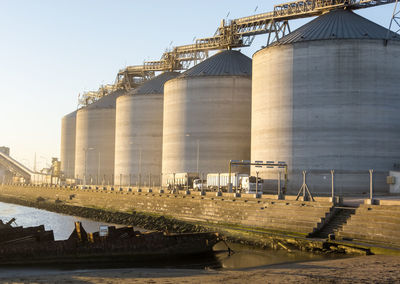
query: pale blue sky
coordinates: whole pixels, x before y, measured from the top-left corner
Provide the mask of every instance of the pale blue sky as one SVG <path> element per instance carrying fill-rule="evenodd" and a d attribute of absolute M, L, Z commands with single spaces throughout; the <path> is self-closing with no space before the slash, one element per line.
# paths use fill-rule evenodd
<path fill-rule="evenodd" d="M 158 60 L 172 40 L 174 46 L 191 43 L 194 37 L 200 38 L 213 35 L 221 20 L 229 14 L 230 19 L 254 14 L 254 10 L 258 6 L 256 13 L 272 11 L 274 5 L 285 1 L 259 0 L 236 1 L 220 0 L 187 1 L 179 0 L 160 1 L 95 0 L 0 0 L 0 96 L 1 100 L 0 121 L 0 145 L 11 147 L 11 155 L 32 168 L 34 153 L 37 153 L 37 167 L 45 167 L 45 159 L 49 161 L 52 156 L 59 157 L 61 117 L 76 109 L 78 93 L 90 90 L 97 90 L 100 85 L 113 82 L 118 71 L 125 66 L 142 64 L 143 60 Z M 375 8 L 365 9 L 356 13 L 388 28 L 394 5 L 390 4 Z M 250 57 L 266 42 L 266 35 L 260 35 L 254 42 L 252 46 L 241 51 Z M 292 30 L 311 19 L 290 22 Z"/>

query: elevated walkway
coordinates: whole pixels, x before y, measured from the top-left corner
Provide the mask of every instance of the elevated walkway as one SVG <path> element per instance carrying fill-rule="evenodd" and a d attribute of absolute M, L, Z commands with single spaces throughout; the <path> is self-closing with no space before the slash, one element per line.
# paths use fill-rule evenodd
<path fill-rule="evenodd" d="M 0 165 L 1 165 L 10 171 L 19 175 L 25 179 L 26 181 L 30 181 L 35 173 L 31 170 L 8 155 L 4 153 L 0 152 Z"/>

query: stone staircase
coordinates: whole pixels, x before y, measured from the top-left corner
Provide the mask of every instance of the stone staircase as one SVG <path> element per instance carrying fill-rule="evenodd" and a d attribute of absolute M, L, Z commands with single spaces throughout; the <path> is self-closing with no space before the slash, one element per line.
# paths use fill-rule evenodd
<path fill-rule="evenodd" d="M 331 218 L 323 225 L 321 229 L 312 234 L 311 233 L 311 237 L 322 238 L 326 239 L 327 238 L 332 234 L 336 235 L 339 230 L 343 227 L 351 216 L 355 213 L 356 209 L 357 208 L 349 207 L 334 207 L 333 209 L 333 213 L 331 214 Z"/>
<path fill-rule="evenodd" d="M 254 227 L 263 228 L 268 230 L 275 231 L 285 234 L 298 234 L 302 236 L 308 236 L 322 227 L 326 220 L 330 218 L 332 211 L 332 203 L 325 202 L 313 202 L 291 201 L 276 200 L 274 201 L 266 201 L 257 209 L 258 213 L 247 217 L 247 212 L 251 213 L 254 209 L 249 208 L 241 211 L 245 214 L 239 212 L 241 216 L 233 219 L 240 220 L 241 217 L 241 225 L 248 225 Z M 258 216 L 255 218 L 250 216 Z M 233 216 L 235 214 L 229 213 Z"/>
<path fill-rule="evenodd" d="M 338 231 L 337 235 L 338 239 L 378 244 L 379 245 L 400 247 L 400 206 L 374 205 L 366 205 L 362 204 L 356 211 L 355 214 L 351 216 L 347 223 Z"/>

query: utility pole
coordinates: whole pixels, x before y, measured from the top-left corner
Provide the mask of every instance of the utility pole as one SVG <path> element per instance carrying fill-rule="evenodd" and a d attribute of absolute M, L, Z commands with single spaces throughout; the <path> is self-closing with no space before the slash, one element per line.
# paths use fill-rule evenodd
<path fill-rule="evenodd" d="M 196 172 L 198 175 L 199 171 L 199 139 L 197 139 L 197 168 Z"/>

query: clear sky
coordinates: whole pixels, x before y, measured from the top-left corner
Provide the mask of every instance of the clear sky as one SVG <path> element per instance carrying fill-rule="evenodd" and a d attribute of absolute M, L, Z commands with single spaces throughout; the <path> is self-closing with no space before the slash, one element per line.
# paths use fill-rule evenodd
<path fill-rule="evenodd" d="M 194 37 L 198 38 L 212 36 L 220 23 L 221 19 L 227 18 L 231 19 L 274 10 L 273 5 L 288 1 L 256 0 L 239 1 L 219 0 L 188 1 L 180 0 L 159 1 L 107 0 L 0 0 L 0 146 L 10 146 L 12 156 L 32 168 L 34 155 L 36 151 L 38 168 L 44 167 L 51 157 L 59 157 L 60 147 L 61 117 L 77 109 L 77 95 L 84 91 L 97 90 L 100 85 L 114 82 L 118 70 L 128 65 L 142 64 L 144 60 L 158 60 L 167 47 L 192 43 Z M 380 7 L 365 9 L 357 13 L 387 28 L 395 5 L 389 4 Z M 251 57 L 266 41 L 266 35 L 260 35 L 254 42 L 251 48 L 242 48 L 242 52 Z M 290 22 L 292 30 L 311 19 Z"/>

